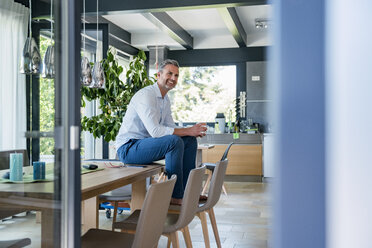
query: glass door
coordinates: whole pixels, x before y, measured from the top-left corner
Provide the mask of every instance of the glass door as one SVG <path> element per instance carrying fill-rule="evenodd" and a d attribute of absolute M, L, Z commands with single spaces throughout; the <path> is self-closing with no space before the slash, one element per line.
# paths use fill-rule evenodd
<path fill-rule="evenodd" d="M 0 29 L 2 36 L 0 46 L 0 137 L 0 247 L 9 242 L 29 244 L 30 247 L 80 247 L 81 223 L 80 138 L 80 11 L 80 2 L 71 0 L 29 1 L 19 1 L 7 0 L 0 2 Z"/>

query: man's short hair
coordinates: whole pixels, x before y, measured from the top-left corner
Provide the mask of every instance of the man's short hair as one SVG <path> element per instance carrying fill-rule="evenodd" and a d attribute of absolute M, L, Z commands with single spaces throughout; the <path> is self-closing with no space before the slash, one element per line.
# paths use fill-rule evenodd
<path fill-rule="evenodd" d="M 167 65 L 173 65 L 179 68 L 179 65 L 177 61 L 175 60 L 169 59 L 165 59 L 167 60 L 162 61 L 159 66 L 159 71 L 163 71 L 164 67 Z"/>

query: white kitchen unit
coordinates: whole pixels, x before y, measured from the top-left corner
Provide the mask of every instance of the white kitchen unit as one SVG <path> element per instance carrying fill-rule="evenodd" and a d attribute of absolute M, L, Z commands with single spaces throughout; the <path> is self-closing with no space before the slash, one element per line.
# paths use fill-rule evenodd
<path fill-rule="evenodd" d="M 263 136 L 263 176 L 266 177 L 274 177 L 275 173 L 274 162 L 274 138 L 275 138 L 274 134 L 270 133 L 264 133 Z"/>

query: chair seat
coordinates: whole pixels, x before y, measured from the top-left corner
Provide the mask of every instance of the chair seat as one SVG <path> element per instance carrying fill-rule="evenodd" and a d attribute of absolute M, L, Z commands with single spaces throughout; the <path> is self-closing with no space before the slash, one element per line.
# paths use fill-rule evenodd
<path fill-rule="evenodd" d="M 133 212 L 125 219 L 123 221 L 115 222 L 114 221 L 113 226 L 115 229 L 119 229 L 132 230 L 132 231 L 136 230 L 137 225 L 141 211 L 141 210 L 138 210 L 138 209 Z"/>
<path fill-rule="evenodd" d="M 132 189 L 131 185 L 129 185 L 110 191 L 103 194 L 99 195 L 99 199 L 101 200 L 108 201 L 120 201 L 131 200 L 131 197 Z"/>
<path fill-rule="evenodd" d="M 1 240 L 0 243 L 0 247 L 9 248 L 18 248 L 26 246 L 31 244 L 31 240 L 28 238 L 23 238 L 25 239 L 11 240 Z"/>
<path fill-rule="evenodd" d="M 118 196 L 101 195 L 100 194 L 99 199 L 102 201 L 122 201 L 131 200 L 131 195 L 127 196 L 118 195 Z"/>
<path fill-rule="evenodd" d="M 176 226 L 175 224 L 177 223 L 179 216 L 179 214 L 176 214 L 168 213 L 167 216 L 164 226 L 163 231 L 163 233 L 171 233 L 176 231 L 179 230 L 180 227 Z"/>
<path fill-rule="evenodd" d="M 136 229 L 141 210 L 135 210 L 130 216 L 122 221 L 118 222 L 115 222 L 113 225 L 115 229 L 119 229 L 135 231 Z M 163 229 L 163 233 L 170 233 L 176 231 L 175 224 L 178 220 L 179 215 L 177 214 L 168 213 L 164 225 Z"/>
<path fill-rule="evenodd" d="M 82 236 L 81 242 L 81 247 L 91 248 L 114 247 L 129 248 L 131 247 L 134 240 L 134 234 L 115 232 L 107 230 L 94 229 L 90 229 L 87 233 Z"/>
<path fill-rule="evenodd" d="M 171 204 L 168 211 L 172 213 L 179 213 L 181 209 L 181 206 L 179 205 L 175 205 Z M 207 201 L 208 200 L 201 200 L 199 199 L 198 205 L 200 209 L 203 205 L 205 205 Z M 197 213 L 199 211 L 198 209 Z"/>
<path fill-rule="evenodd" d="M 1 210 L 0 213 L 0 220 L 5 218 L 13 216 L 21 213 L 26 211 L 28 210 L 12 210 L 4 209 L 6 210 Z"/>

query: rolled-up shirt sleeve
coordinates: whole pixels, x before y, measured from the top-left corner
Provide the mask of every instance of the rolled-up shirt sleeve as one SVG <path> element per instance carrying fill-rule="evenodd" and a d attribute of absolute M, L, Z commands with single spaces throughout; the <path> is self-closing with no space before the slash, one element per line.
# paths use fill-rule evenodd
<path fill-rule="evenodd" d="M 135 105 L 136 111 L 138 115 L 143 123 L 146 129 L 151 136 L 155 138 L 173 134 L 175 128 L 170 127 L 160 124 L 161 115 L 159 107 L 157 103 L 156 97 L 151 97 L 145 96 L 141 98 L 141 101 L 137 101 Z"/>

